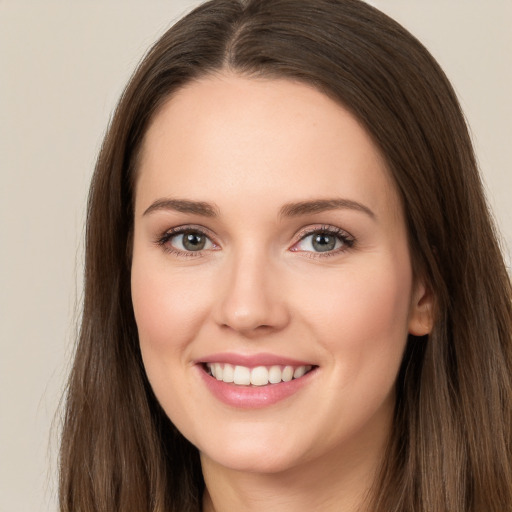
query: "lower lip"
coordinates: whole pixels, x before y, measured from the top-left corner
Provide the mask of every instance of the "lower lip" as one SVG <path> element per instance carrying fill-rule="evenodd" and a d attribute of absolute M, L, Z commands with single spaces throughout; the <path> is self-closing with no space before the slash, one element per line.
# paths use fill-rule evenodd
<path fill-rule="evenodd" d="M 209 391 L 219 400 L 224 403 L 233 407 L 245 409 L 254 409 L 266 407 L 272 405 L 288 398 L 296 393 L 311 380 L 317 369 L 315 368 L 300 378 L 285 382 L 263 386 L 246 386 L 223 382 L 216 379 L 207 373 L 201 365 L 198 365 L 201 376 Z"/>

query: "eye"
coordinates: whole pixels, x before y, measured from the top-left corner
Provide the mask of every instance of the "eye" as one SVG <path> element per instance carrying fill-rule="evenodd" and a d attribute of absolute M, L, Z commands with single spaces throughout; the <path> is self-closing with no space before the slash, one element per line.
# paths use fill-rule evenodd
<path fill-rule="evenodd" d="M 310 231 L 303 235 L 301 239 L 292 247 L 292 251 L 302 252 L 323 253 L 337 253 L 347 249 L 353 246 L 354 240 L 349 234 L 338 228 L 330 227 L 328 228 L 321 228 Z"/>
<path fill-rule="evenodd" d="M 167 232 L 157 241 L 158 244 L 165 247 L 169 252 L 179 254 L 188 254 L 214 248 L 215 246 L 211 240 L 205 233 L 198 229 L 186 228 L 182 229 L 178 228 Z"/>
<path fill-rule="evenodd" d="M 174 236 L 170 239 L 170 243 L 178 249 L 186 251 L 199 251 L 208 248 L 212 245 L 210 240 L 203 234 L 199 232 L 192 231 L 188 231 Z"/>

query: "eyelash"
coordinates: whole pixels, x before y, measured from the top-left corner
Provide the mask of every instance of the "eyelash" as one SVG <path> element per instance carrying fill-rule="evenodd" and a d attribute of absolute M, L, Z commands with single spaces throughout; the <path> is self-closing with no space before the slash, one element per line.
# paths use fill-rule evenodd
<path fill-rule="evenodd" d="M 191 225 L 177 227 L 166 231 L 155 240 L 156 245 L 161 246 L 165 252 L 179 257 L 188 258 L 195 258 L 204 256 L 204 250 L 196 251 L 182 251 L 174 247 L 168 243 L 171 239 L 181 234 L 190 233 L 194 233 L 202 235 L 211 241 L 211 236 L 207 230 L 199 226 Z M 212 242 L 211 242 L 214 246 L 216 245 Z"/>
<path fill-rule="evenodd" d="M 342 247 L 329 251 L 324 252 L 304 251 L 290 249 L 294 252 L 301 252 L 305 257 L 314 258 L 326 258 L 338 255 L 351 249 L 355 246 L 356 241 L 354 237 L 344 230 L 334 226 L 325 225 L 318 227 L 308 228 L 299 234 L 299 239 L 291 246 L 294 247 L 309 236 L 317 234 L 326 234 L 335 236 L 342 243 Z"/>
<path fill-rule="evenodd" d="M 309 228 L 301 232 L 290 250 L 293 252 L 301 252 L 305 257 L 316 258 L 326 258 L 337 255 L 353 248 L 356 242 L 354 237 L 342 229 L 332 226 L 325 225 L 319 227 Z M 164 251 L 179 257 L 188 258 L 204 257 L 204 250 L 194 251 L 183 251 L 178 249 L 167 243 L 173 238 L 181 234 L 190 233 L 195 233 L 206 237 L 216 247 L 218 247 L 211 239 L 209 232 L 200 226 L 189 225 L 175 228 L 166 231 L 156 239 L 155 244 L 163 248 Z M 335 236 L 342 243 L 342 247 L 330 251 L 320 252 L 308 251 L 293 249 L 293 248 L 308 237 L 317 234 L 327 234 Z"/>

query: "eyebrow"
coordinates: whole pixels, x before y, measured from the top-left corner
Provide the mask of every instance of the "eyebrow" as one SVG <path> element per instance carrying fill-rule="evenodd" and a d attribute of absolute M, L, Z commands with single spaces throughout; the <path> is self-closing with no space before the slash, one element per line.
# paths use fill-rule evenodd
<path fill-rule="evenodd" d="M 373 219 L 376 217 L 373 211 L 366 206 L 356 201 L 340 198 L 335 198 L 331 199 L 319 199 L 307 201 L 293 202 L 285 204 L 280 210 L 280 217 L 295 217 L 303 215 L 321 213 L 327 211 L 339 209 L 349 209 L 363 212 Z M 156 200 L 144 211 L 143 216 L 147 215 L 155 211 L 164 210 L 169 210 L 194 214 L 206 217 L 219 217 L 219 208 L 212 204 L 205 202 L 180 199 L 172 199 L 166 198 Z"/>
<path fill-rule="evenodd" d="M 170 199 L 166 198 L 164 199 L 159 199 L 155 201 L 144 211 L 143 216 L 147 215 L 155 211 L 164 210 L 168 210 L 177 211 L 183 213 L 189 213 L 207 217 L 218 217 L 218 208 L 210 203 L 180 199 Z"/>
<path fill-rule="evenodd" d="M 316 200 L 288 203 L 283 206 L 280 211 L 280 216 L 285 217 L 293 217 L 310 214 L 321 213 L 327 211 L 341 209 L 349 209 L 363 212 L 373 219 L 377 218 L 376 217 L 375 213 L 368 207 L 356 201 L 340 198 L 334 198 L 330 199 L 318 199 Z"/>

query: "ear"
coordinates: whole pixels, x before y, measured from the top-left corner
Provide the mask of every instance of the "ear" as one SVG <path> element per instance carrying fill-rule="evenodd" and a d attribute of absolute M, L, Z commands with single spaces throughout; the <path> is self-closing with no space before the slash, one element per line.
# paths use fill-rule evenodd
<path fill-rule="evenodd" d="M 422 279 L 418 279 L 414 287 L 412 296 L 409 319 L 408 329 L 410 334 L 417 336 L 423 336 L 429 334 L 433 328 L 434 318 L 434 297 L 432 292 Z"/>

